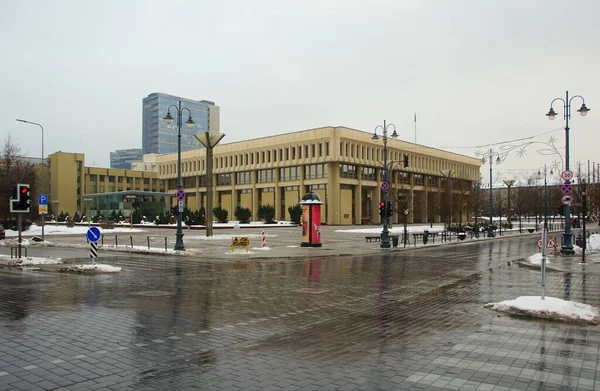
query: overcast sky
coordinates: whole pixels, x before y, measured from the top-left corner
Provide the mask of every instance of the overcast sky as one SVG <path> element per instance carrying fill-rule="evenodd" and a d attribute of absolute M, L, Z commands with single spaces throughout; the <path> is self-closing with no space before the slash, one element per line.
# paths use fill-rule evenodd
<path fill-rule="evenodd" d="M 578 160 L 600 162 L 600 99 L 599 2 L 594 0 L 566 1 L 399 0 L 207 1 L 79 1 L 18 1 L 0 0 L 0 135 L 3 141 L 9 133 L 25 155 L 41 156 L 40 129 L 13 121 L 17 117 L 41 123 L 45 129 L 45 152 L 84 152 L 88 166 L 108 167 L 110 150 L 141 147 L 142 98 L 155 91 L 201 100 L 211 100 L 221 107 L 221 130 L 229 142 L 337 124 L 370 132 L 385 119 L 394 124 L 402 139 L 415 142 L 414 112 L 417 116 L 417 143 L 474 156 L 479 146 L 533 136 L 543 143 L 552 135 L 564 155 L 563 104 L 554 105 L 559 115 L 552 123 L 545 116 L 554 97 L 564 97 L 566 90 L 583 96 L 592 112 L 584 119 L 575 112 L 582 102 L 574 99 L 571 126 L 571 169 Z M 522 159 L 514 151 L 494 171 L 494 181 L 509 178 L 520 168 L 532 171 L 561 158 L 539 155 L 533 146 Z M 482 168 L 485 183 L 489 177 L 489 165 Z"/>

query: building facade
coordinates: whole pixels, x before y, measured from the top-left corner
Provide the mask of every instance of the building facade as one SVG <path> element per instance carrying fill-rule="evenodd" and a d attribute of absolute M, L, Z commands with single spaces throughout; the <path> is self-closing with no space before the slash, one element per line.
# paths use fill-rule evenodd
<path fill-rule="evenodd" d="M 213 172 L 213 205 L 229 210 L 230 219 L 234 219 L 233 212 L 237 206 L 249 208 L 255 220 L 260 205 L 273 205 L 276 211 L 276 219 L 289 220 L 288 207 L 298 204 L 303 195 L 310 191 L 317 193 L 323 202 L 321 214 L 323 223 L 343 225 L 380 222 L 378 203 L 382 200 L 381 189 L 383 178 L 383 143 L 372 139 L 373 134 L 344 127 L 324 127 L 269 137 L 218 145 L 214 149 Z M 479 159 L 457 154 L 399 140 L 389 139 L 387 144 L 390 175 L 390 198 L 396 211 L 409 210 L 408 223 L 442 222 L 443 206 L 449 204 L 456 206 L 449 211 L 453 221 L 468 219 L 471 188 L 479 179 L 481 163 Z M 206 205 L 206 149 L 196 149 L 182 153 L 181 175 L 188 209 L 196 210 Z M 175 194 L 177 186 L 177 153 L 157 156 L 158 177 L 166 181 L 166 192 Z M 395 213 L 391 222 L 400 222 L 403 218 L 402 213 Z M 405 169 L 402 163 L 404 154 L 409 156 L 409 165 Z"/>
<path fill-rule="evenodd" d="M 79 216 L 83 214 L 86 208 L 84 201 L 85 196 L 91 194 L 130 191 L 164 192 L 165 188 L 164 181 L 159 180 L 156 172 L 127 170 L 107 168 L 85 167 L 85 158 L 83 154 L 75 153 L 58 152 L 48 156 L 49 172 L 48 182 L 50 203 L 53 212 L 57 214 L 62 211 L 72 216 L 77 212 Z"/>
<path fill-rule="evenodd" d="M 190 114 L 194 122 L 193 126 L 188 128 L 184 123 L 181 129 L 181 150 L 186 151 L 203 147 L 194 137 L 194 134 L 204 131 L 219 132 L 219 107 L 213 102 L 204 100 L 198 101 L 161 93 L 152 93 L 143 99 L 142 128 L 142 148 L 143 154 L 154 153 L 163 154 L 176 153 L 178 145 L 177 110 L 171 108 L 170 112 L 174 120 L 172 124 L 168 124 L 163 119 L 169 110 L 170 105 L 178 106 L 180 100 L 181 106 L 189 109 L 190 113 L 184 109 L 182 122 L 186 122 Z"/>
<path fill-rule="evenodd" d="M 117 150 L 114 152 L 110 152 L 110 168 L 119 169 L 123 169 L 130 170 L 133 162 L 142 160 L 143 156 L 141 148 L 135 148 L 131 149 Z"/>

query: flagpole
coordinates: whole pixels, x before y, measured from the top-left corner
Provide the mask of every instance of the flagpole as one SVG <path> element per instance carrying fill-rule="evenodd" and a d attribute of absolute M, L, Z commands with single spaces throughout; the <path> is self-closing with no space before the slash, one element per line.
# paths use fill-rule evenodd
<path fill-rule="evenodd" d="M 414 125 L 415 141 L 415 145 L 417 142 L 417 124 L 416 111 L 414 114 Z"/>

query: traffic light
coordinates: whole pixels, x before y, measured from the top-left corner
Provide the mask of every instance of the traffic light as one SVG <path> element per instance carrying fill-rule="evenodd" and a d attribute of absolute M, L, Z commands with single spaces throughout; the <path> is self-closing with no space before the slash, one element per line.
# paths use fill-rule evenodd
<path fill-rule="evenodd" d="M 403 157 L 403 164 L 404 168 L 408 167 L 409 165 L 409 159 L 408 155 L 404 154 Z"/>
<path fill-rule="evenodd" d="M 27 184 L 17 184 L 17 186 L 11 188 L 10 212 L 17 213 L 26 213 L 30 212 L 31 199 L 30 196 L 30 186 Z"/>
<path fill-rule="evenodd" d="M 172 208 L 171 206 L 171 213 L 173 216 L 177 216 L 178 214 L 178 208 L 177 206 L 173 206 Z"/>
<path fill-rule="evenodd" d="M 30 195 L 30 189 L 29 185 L 24 184 L 20 184 L 18 185 L 19 197 L 19 209 L 22 210 L 29 212 L 29 209 L 32 203 Z"/>
<path fill-rule="evenodd" d="M 393 215 L 393 209 L 392 204 L 393 203 L 389 202 L 387 204 L 387 216 L 390 217 Z"/>
<path fill-rule="evenodd" d="M 385 209 L 386 205 L 384 201 L 381 201 L 379 204 L 379 213 L 381 217 L 384 217 L 386 214 Z"/>

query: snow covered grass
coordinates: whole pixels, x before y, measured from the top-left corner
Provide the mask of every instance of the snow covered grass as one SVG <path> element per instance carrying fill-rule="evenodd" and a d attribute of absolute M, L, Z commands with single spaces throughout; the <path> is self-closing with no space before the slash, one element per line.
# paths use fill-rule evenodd
<path fill-rule="evenodd" d="M 595 325 L 600 324 L 600 315 L 597 309 L 587 304 L 563 300 L 558 298 L 547 297 L 543 301 L 540 296 L 522 296 L 512 300 L 506 300 L 501 302 L 485 304 L 485 308 L 489 308 L 493 310 L 507 313 L 513 315 L 546 319 L 569 322 L 586 323 Z"/>
<path fill-rule="evenodd" d="M 58 264 L 63 263 L 62 258 L 53 258 L 31 257 L 13 258 L 11 259 L 9 255 L 0 255 L 0 265 L 9 266 L 30 266 L 41 265 Z"/>
<path fill-rule="evenodd" d="M 61 272 L 73 272 L 85 274 L 113 273 L 121 272 L 122 268 L 104 264 L 87 264 L 83 265 L 79 264 L 77 265 L 70 265 L 62 267 L 58 270 Z"/>

